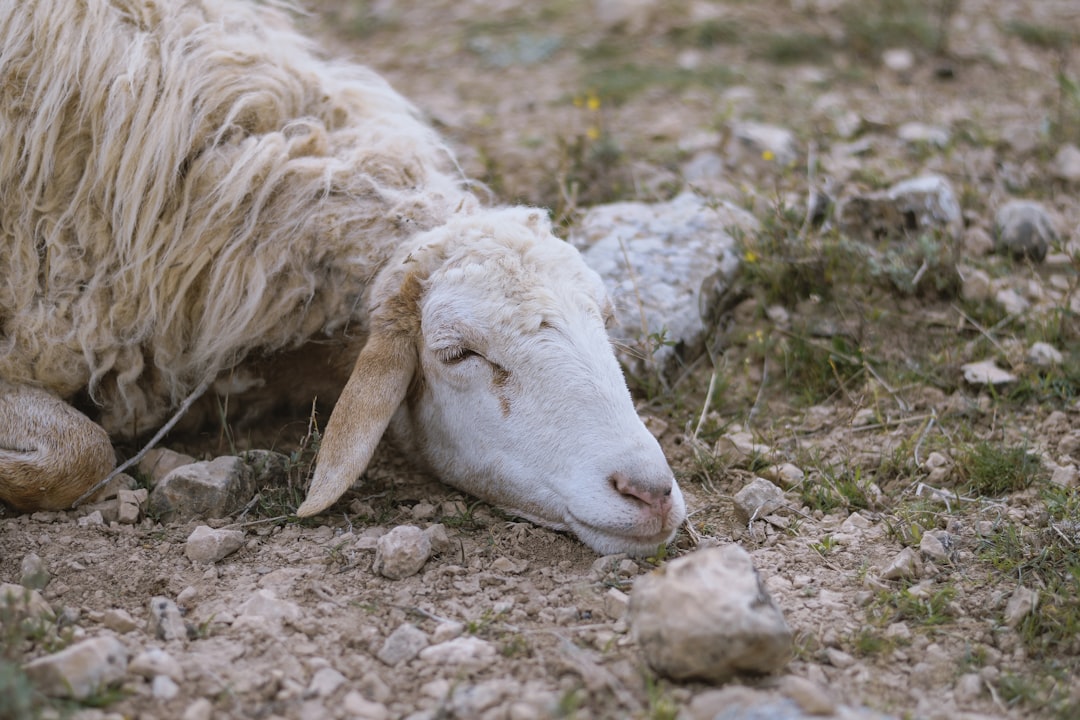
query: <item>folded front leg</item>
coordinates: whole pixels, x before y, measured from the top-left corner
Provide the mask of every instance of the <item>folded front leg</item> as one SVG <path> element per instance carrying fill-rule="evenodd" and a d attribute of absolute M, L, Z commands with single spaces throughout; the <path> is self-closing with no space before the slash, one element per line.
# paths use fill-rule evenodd
<path fill-rule="evenodd" d="M 47 391 L 0 380 L 0 501 L 24 511 L 65 509 L 115 467 L 115 453 L 105 430 L 71 406 Z"/>

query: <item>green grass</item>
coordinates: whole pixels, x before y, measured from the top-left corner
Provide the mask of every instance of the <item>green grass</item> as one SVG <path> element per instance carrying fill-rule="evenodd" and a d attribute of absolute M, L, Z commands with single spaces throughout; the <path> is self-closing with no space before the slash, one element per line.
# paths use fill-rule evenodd
<path fill-rule="evenodd" d="M 957 466 L 957 471 L 961 477 L 962 494 L 995 497 L 1024 490 L 1046 474 L 1037 456 L 1030 453 L 1026 445 L 1008 446 L 992 441 L 982 440 L 968 447 L 962 454 Z"/>

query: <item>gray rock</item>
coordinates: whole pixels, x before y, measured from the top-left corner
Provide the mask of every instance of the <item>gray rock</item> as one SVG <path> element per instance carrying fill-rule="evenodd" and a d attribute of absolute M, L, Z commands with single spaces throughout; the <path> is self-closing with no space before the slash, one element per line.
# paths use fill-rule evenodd
<path fill-rule="evenodd" d="M 187 629 L 178 606 L 172 600 L 157 595 L 150 600 L 149 607 L 147 629 L 151 636 L 164 641 L 180 640 L 187 638 Z"/>
<path fill-rule="evenodd" d="M 431 538 L 415 526 L 404 525 L 396 527 L 378 539 L 373 567 L 375 572 L 391 579 L 401 579 L 416 574 L 424 565 L 432 553 Z"/>
<path fill-rule="evenodd" d="M 55 619 L 55 613 L 42 596 L 39 591 L 25 586 L 11 583 L 0 583 L 0 606 L 7 608 L 7 612 L 11 613 L 16 616 L 22 616 L 28 619 L 50 621 Z"/>
<path fill-rule="evenodd" d="M 915 55 L 909 48 L 892 48 L 885 50 L 882 54 L 882 63 L 885 67 L 894 72 L 899 74 L 908 73 L 914 68 L 915 62 Z"/>
<path fill-rule="evenodd" d="M 670 562 L 658 570 L 638 578 L 631 591 L 629 618 L 633 634 L 647 662 L 656 672 L 677 680 L 694 678 L 722 683 L 738 672 L 768 673 L 784 667 L 791 655 L 792 632 L 761 581 L 748 553 L 737 545 L 703 549 Z"/>
<path fill-rule="evenodd" d="M 429 646 L 429 640 L 426 634 L 410 623 L 402 623 L 391 635 L 387 637 L 376 656 L 381 661 L 391 666 L 395 666 L 401 663 L 406 662 L 414 658 L 423 650 Z"/>
<path fill-rule="evenodd" d="M 184 672 L 178 661 L 167 652 L 159 648 L 150 648 L 138 654 L 131 661 L 128 667 L 128 672 L 149 679 L 159 676 L 167 676 L 178 682 L 182 682 L 184 678 Z"/>
<path fill-rule="evenodd" d="M 769 480 L 757 476 L 734 496 L 734 508 L 739 521 L 745 524 L 753 519 L 759 519 L 786 505 L 783 491 Z"/>
<path fill-rule="evenodd" d="M 781 680 L 779 684 L 780 691 L 796 703 L 802 711 L 810 715 L 823 716 L 833 715 L 837 708 L 837 702 L 825 688 L 806 678 L 794 675 L 786 675 Z"/>
<path fill-rule="evenodd" d="M 117 493 L 117 521 L 122 524 L 136 524 L 141 517 L 142 509 L 148 501 L 148 490 L 144 488 L 139 488 L 134 490 L 126 489 L 119 489 Z"/>
<path fill-rule="evenodd" d="M 127 611 L 117 608 L 112 608 L 104 612 L 102 616 L 102 624 L 106 627 L 120 634 L 129 632 L 137 628 L 138 624 Z"/>
<path fill-rule="evenodd" d="M 360 692 L 354 690 L 347 693 L 344 698 L 342 704 L 349 716 L 358 720 L 388 720 L 391 716 L 389 711 L 383 704 L 366 699 Z"/>
<path fill-rule="evenodd" d="M 935 563 L 941 564 L 949 562 L 949 555 L 945 544 L 938 533 L 927 532 L 922 535 L 920 542 L 919 549 L 923 556 Z"/>
<path fill-rule="evenodd" d="M 23 587 L 35 590 L 43 590 L 52 578 L 41 558 L 36 554 L 31 552 L 24 556 L 20 564 L 20 583 Z"/>
<path fill-rule="evenodd" d="M 837 209 L 837 219 L 841 230 L 847 234 L 868 239 L 894 238 L 935 230 L 943 231 L 958 240 L 963 228 L 962 212 L 951 184 L 943 176 L 925 175 L 902 181 L 885 191 L 852 196 L 841 201 Z"/>
<path fill-rule="evenodd" d="M 1017 259 L 1030 259 L 1038 262 L 1044 259 L 1050 246 L 1058 241 L 1059 236 L 1049 212 L 1038 202 L 1026 200 L 1012 200 L 1000 207 L 995 218 L 995 248 L 997 252 L 1009 255 Z"/>
<path fill-rule="evenodd" d="M 1066 144 L 1060 148 L 1055 157 L 1053 164 L 1053 172 L 1057 178 L 1070 182 L 1080 182 L 1080 148 L 1072 144 Z"/>
<path fill-rule="evenodd" d="M 242 547 L 244 543 L 244 534 L 241 530 L 221 529 L 213 529 L 204 525 L 199 525 L 189 536 L 186 541 L 184 551 L 187 558 L 194 562 L 208 564 L 217 562 Z"/>
<path fill-rule="evenodd" d="M 994 359 L 963 364 L 961 368 L 965 381 L 973 385 L 989 385 L 996 386 L 1015 382 L 1018 378 L 1011 373 L 997 366 Z"/>
<path fill-rule="evenodd" d="M 1026 356 L 1028 361 L 1040 367 L 1049 367 L 1059 365 L 1064 362 L 1064 354 L 1049 344 L 1041 341 L 1033 343 L 1027 352 Z"/>
<path fill-rule="evenodd" d="M 213 705 L 210 700 L 203 698 L 199 698 L 190 704 L 185 710 L 182 716 L 182 720 L 211 720 L 213 716 Z"/>
<path fill-rule="evenodd" d="M 306 695 L 310 697 L 329 697 L 347 682 L 347 678 L 341 673 L 332 667 L 322 667 L 315 672 L 306 691 Z"/>
<path fill-rule="evenodd" d="M 150 495 L 149 504 L 150 511 L 166 522 L 179 522 L 196 518 L 215 518 L 224 517 L 241 509 L 252 497 L 256 489 L 254 473 L 241 458 L 233 456 L 223 456 L 212 461 L 187 464 L 173 470 L 156 485 Z"/>
<path fill-rule="evenodd" d="M 881 577 L 887 580 L 910 579 L 918 577 L 922 566 L 917 553 L 910 547 L 904 547 L 883 570 Z"/>
<path fill-rule="evenodd" d="M 618 203 L 592 207 L 570 239 L 583 252 L 587 263 L 601 275 L 614 300 L 618 323 L 611 331 L 619 358 L 633 374 L 655 369 L 670 376 L 680 363 L 696 356 L 704 347 L 706 325 L 701 318 L 710 317 L 739 265 L 732 228 L 752 233 L 759 225 L 749 213 L 727 202 L 710 202 L 687 192 L 666 203 Z"/>
<path fill-rule="evenodd" d="M 280 486 L 287 482 L 290 463 L 289 457 L 281 453 L 263 449 L 254 449 L 243 452 L 240 456 L 241 460 L 252 470 L 255 489 L 276 485 Z"/>
<path fill-rule="evenodd" d="M 159 675 L 152 678 L 151 685 L 151 693 L 154 698 L 160 700 L 169 700 L 175 697 L 179 694 L 180 688 L 170 677 L 163 675 Z"/>
<path fill-rule="evenodd" d="M 785 128 L 766 124 L 750 122 L 732 122 L 731 131 L 732 141 L 727 148 L 735 161 L 748 154 L 754 157 L 760 157 L 767 153 L 771 154 L 774 162 L 784 166 L 794 163 L 798 157 L 798 143 L 793 132 Z"/>
<path fill-rule="evenodd" d="M 104 636 L 83 641 L 56 653 L 33 660 L 25 665 L 24 669 L 38 691 L 50 696 L 83 700 L 97 694 L 109 686 L 123 681 L 127 667 L 127 650 L 119 640 L 111 636 Z"/>
<path fill-rule="evenodd" d="M 898 137 L 904 142 L 915 145 L 930 145 L 940 148 L 946 147 L 950 140 L 950 132 L 945 128 L 918 122 L 911 122 L 901 125 L 898 129 Z"/>
<path fill-rule="evenodd" d="M 1016 588 L 1007 603 L 1004 613 L 1005 624 L 1011 628 L 1015 628 L 1023 619 L 1037 608 L 1040 594 L 1021 585 Z"/>
<path fill-rule="evenodd" d="M 296 621 L 301 617 L 302 612 L 299 606 L 289 601 L 278 598 L 271 590 L 263 588 L 256 591 L 238 607 L 238 620 L 245 618 L 259 618 L 269 621 Z"/>
<path fill-rule="evenodd" d="M 419 658 L 428 664 L 442 666 L 459 666 L 463 668 L 478 669 L 492 664 L 498 656 L 498 651 L 492 643 L 474 636 L 464 636 L 425 648 L 420 653 Z"/>

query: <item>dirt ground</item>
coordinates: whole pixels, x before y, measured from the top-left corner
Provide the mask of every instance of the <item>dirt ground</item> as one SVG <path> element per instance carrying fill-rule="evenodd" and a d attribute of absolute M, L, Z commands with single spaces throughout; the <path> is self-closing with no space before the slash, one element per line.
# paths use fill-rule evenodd
<path fill-rule="evenodd" d="M 810 186 L 837 198 L 931 171 L 953 182 L 967 225 L 946 271 L 975 266 L 1031 297 L 1056 287 L 1066 299 L 1012 314 L 965 300 L 953 286 L 907 292 L 869 277 L 821 277 L 803 293 L 767 286 L 786 258 L 759 258 L 761 287 L 736 309 L 728 350 L 713 363 L 701 358 L 665 387 L 637 377 L 632 385 L 681 482 L 692 519 L 668 554 L 690 551 L 697 539 L 743 544 L 796 634 L 795 656 L 785 671 L 825 688 L 837 714 L 864 707 L 902 718 L 1079 717 L 1078 670 L 1080 510 L 1076 477 L 1054 472 L 1080 460 L 1080 334 L 1074 309 L 1080 217 L 1076 183 L 1054 176 L 1059 148 L 1080 142 L 1080 11 L 1071 0 L 888 0 L 868 9 L 854 0 L 675 0 L 350 2 L 309 0 L 302 23 L 329 51 L 372 65 L 421 108 L 458 149 L 463 168 L 499 200 L 547 206 L 567 231 L 590 205 L 617 200 L 661 201 L 686 188 L 689 163 L 718 156 L 722 166 L 697 189 L 749 207 L 763 223 L 762 252 L 790 225 L 800 228 Z M 235 523 L 247 533 L 244 547 L 215 565 L 195 565 L 184 556 L 184 542 L 197 523 L 80 526 L 77 512 L 0 517 L 0 581 L 19 582 L 23 557 L 37 553 L 52 579 L 43 592 L 75 638 L 101 633 L 108 610 L 123 609 L 138 625 L 121 636 L 132 653 L 162 647 L 181 665 L 175 695 L 133 677 L 95 713 L 137 718 L 240 718 L 690 718 L 692 703 L 715 688 L 659 679 L 647 668 L 606 594 L 665 560 L 599 558 L 573 538 L 518 521 L 424 476 L 386 446 L 359 486 L 331 513 L 304 524 L 277 517 L 269 502 Z M 1047 263 L 1017 262 L 979 250 L 1002 201 L 1035 198 L 1051 211 L 1061 234 Z M 373 535 L 399 524 L 444 524 L 452 542 L 414 577 L 391 581 L 371 572 Z M 485 642 L 465 659 L 417 658 L 393 667 L 378 658 L 387 637 L 406 622 L 439 639 L 458 633 Z M 733 514 L 732 497 L 750 478 L 781 462 L 798 466 L 804 479 L 784 481 L 789 506 L 747 527 Z M 775 124 L 795 134 L 799 157 L 787 167 L 759 155 L 734 161 L 729 144 L 734 122 Z M 157 595 L 178 601 L 192 637 L 162 643 L 145 630 L 150 600 Z M 990 355 L 1021 378 L 997 391 L 963 382 L 960 364 Z M 942 538 L 943 556 L 920 553 L 911 576 L 883 579 L 884 570 L 907 546 L 918 552 L 926 535 Z M 1065 355 L 1057 370 L 1042 371 L 1024 357 L 1034 341 L 1047 341 Z M 748 457 L 722 453 L 722 438 L 741 429 L 768 447 Z M 976 484 L 979 463 L 989 458 L 996 479 L 1020 467 L 1020 478 L 998 490 Z M 948 130 L 947 140 L 903 140 L 898 130 L 908 122 Z M 1038 593 L 1037 608 L 1013 618 L 1018 586 Z M 250 616 L 248 601 L 275 596 L 276 617 Z M 303 418 L 279 433 L 285 452 L 304 435 Z M 769 691 L 780 681 L 767 676 L 733 682 Z M 315 681 L 328 667 L 345 678 L 333 688 Z M 827 229 L 814 238 L 823 253 L 838 252 Z M 44 654 L 45 643 L 26 643 L 25 657 Z M 184 447 L 195 455 L 219 455 L 218 447 Z"/>

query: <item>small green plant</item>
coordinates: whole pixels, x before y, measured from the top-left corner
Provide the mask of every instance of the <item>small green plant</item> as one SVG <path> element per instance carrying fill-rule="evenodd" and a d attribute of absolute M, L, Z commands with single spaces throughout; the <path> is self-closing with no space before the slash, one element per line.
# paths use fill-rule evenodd
<path fill-rule="evenodd" d="M 675 720 L 679 715 L 679 707 L 677 702 L 666 692 L 663 682 L 655 677 L 650 673 L 645 673 L 645 680 L 646 694 L 648 701 L 648 720 Z"/>
<path fill-rule="evenodd" d="M 869 611 L 872 617 L 876 618 L 881 625 L 903 620 L 927 626 L 941 625 L 953 621 L 949 606 L 956 594 L 956 589 L 949 584 L 927 593 L 921 592 L 916 594 L 905 588 L 894 592 L 882 593 L 872 605 Z"/>
<path fill-rule="evenodd" d="M 995 442 L 983 440 L 971 445 L 963 454 L 957 466 L 962 478 L 963 493 L 993 497 L 997 497 L 1025 489 L 1045 473 L 1037 456 L 1028 452 L 1027 445 L 1005 446 Z"/>
<path fill-rule="evenodd" d="M 817 552 L 823 557 L 826 557 L 830 554 L 837 548 L 838 544 L 832 536 L 827 534 L 819 542 L 811 544 L 810 547 Z"/>

